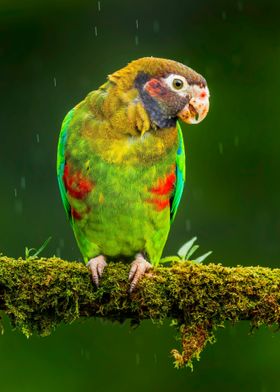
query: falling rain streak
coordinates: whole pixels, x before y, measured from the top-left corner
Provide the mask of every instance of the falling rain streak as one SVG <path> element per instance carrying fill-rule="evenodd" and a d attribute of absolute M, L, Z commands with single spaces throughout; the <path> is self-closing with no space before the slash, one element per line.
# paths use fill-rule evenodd
<path fill-rule="evenodd" d="M 26 179 L 23 175 L 20 180 L 20 183 L 21 189 L 26 189 Z"/>
<path fill-rule="evenodd" d="M 224 151 L 223 143 L 219 143 L 219 153 L 222 155 Z"/>
<path fill-rule="evenodd" d="M 55 76 L 53 79 L 54 87 L 58 86 L 57 85 L 57 82 Z"/>
<path fill-rule="evenodd" d="M 101 4 L 99 0 L 97 4 L 98 6 L 98 10 L 100 13 L 101 8 Z"/>
<path fill-rule="evenodd" d="M 154 355 L 154 361 L 157 365 L 158 359 L 157 360 L 157 355 L 155 352 Z"/>
<path fill-rule="evenodd" d="M 55 255 L 60 258 L 61 256 L 61 252 L 60 248 L 57 248 L 56 251 Z"/>
<path fill-rule="evenodd" d="M 38 133 L 36 135 L 36 140 L 38 144 L 40 141 L 40 137 Z"/>
<path fill-rule="evenodd" d="M 186 231 L 190 232 L 191 230 L 191 223 L 190 219 L 188 219 L 185 221 L 185 225 Z"/>
<path fill-rule="evenodd" d="M 153 29 L 154 33 L 159 33 L 160 27 L 159 22 L 158 20 L 154 20 L 153 25 Z"/>
<path fill-rule="evenodd" d="M 97 30 L 97 26 L 95 26 L 94 29 L 95 36 L 97 37 L 98 33 Z"/>
<path fill-rule="evenodd" d="M 243 4 L 240 0 L 238 3 L 238 9 L 240 12 L 243 11 Z"/>
<path fill-rule="evenodd" d="M 23 206 L 22 201 L 17 199 L 15 202 L 15 212 L 18 214 L 22 214 L 23 210 Z"/>
<path fill-rule="evenodd" d="M 60 238 L 59 241 L 59 247 L 64 247 L 64 243 L 65 243 L 63 238 Z"/>

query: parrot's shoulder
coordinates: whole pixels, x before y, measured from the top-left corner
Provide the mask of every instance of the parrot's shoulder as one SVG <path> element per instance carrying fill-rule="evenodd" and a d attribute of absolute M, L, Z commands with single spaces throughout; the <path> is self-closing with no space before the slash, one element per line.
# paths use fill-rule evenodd
<path fill-rule="evenodd" d="M 71 218 L 71 210 L 69 202 L 67 198 L 67 195 L 64 183 L 63 178 L 65 167 L 65 153 L 67 137 L 67 132 L 75 113 L 75 108 L 74 108 L 68 112 L 63 121 L 59 137 L 57 153 L 57 175 L 59 187 L 64 207 L 69 219 Z"/>

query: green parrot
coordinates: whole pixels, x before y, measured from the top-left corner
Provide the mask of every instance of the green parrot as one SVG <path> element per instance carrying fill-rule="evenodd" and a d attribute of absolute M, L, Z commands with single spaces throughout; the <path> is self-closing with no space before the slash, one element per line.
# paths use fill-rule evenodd
<path fill-rule="evenodd" d="M 140 278 L 153 266 L 158 265 L 169 233 L 171 223 L 175 217 L 182 194 L 185 180 L 185 153 L 182 133 L 178 121 L 178 117 L 188 124 L 196 124 L 204 119 L 209 109 L 209 91 L 205 79 L 189 67 L 175 61 L 151 57 L 146 57 L 133 61 L 123 68 L 108 76 L 106 83 L 98 89 L 91 92 L 67 114 L 63 122 L 58 143 L 57 168 L 58 181 L 63 204 L 73 229 L 76 240 L 84 259 L 91 271 L 93 281 L 97 287 L 108 261 L 126 260 L 132 262 L 128 278 L 130 282 L 130 292 L 134 290 Z"/>

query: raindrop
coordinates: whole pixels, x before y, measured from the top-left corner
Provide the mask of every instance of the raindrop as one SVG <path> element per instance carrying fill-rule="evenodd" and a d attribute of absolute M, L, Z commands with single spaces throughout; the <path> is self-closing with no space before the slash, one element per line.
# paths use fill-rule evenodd
<path fill-rule="evenodd" d="M 188 219 L 185 221 L 185 225 L 186 231 L 190 232 L 191 230 L 191 223 L 190 219 Z"/>
<path fill-rule="evenodd" d="M 88 360 L 89 361 L 91 356 L 90 353 L 90 351 L 89 350 L 85 350 L 84 353 L 85 360 Z"/>
<path fill-rule="evenodd" d="M 236 136 L 235 135 L 234 142 L 235 147 L 238 147 L 239 145 L 239 138 L 240 137 Z"/>
<path fill-rule="evenodd" d="M 18 214 L 22 214 L 23 210 L 23 205 L 21 200 L 17 199 L 15 203 L 15 212 Z"/>
<path fill-rule="evenodd" d="M 154 361 L 157 365 L 158 359 L 157 360 L 157 355 L 155 352 L 154 355 Z"/>
<path fill-rule="evenodd" d="M 14 195 L 16 199 L 18 194 L 17 192 L 17 188 L 14 189 Z"/>
<path fill-rule="evenodd" d="M 26 179 L 23 175 L 20 180 L 20 185 L 22 189 L 26 189 Z"/>
<path fill-rule="evenodd" d="M 139 26 L 138 19 L 136 19 L 136 28 L 138 31 Z"/>
<path fill-rule="evenodd" d="M 65 244 L 64 240 L 65 239 L 61 238 L 59 240 L 59 246 L 63 248 Z"/>
<path fill-rule="evenodd" d="M 5 329 L 4 331 L 4 326 L 1 321 L 0 319 L 0 325 L 1 335 L 4 335 Z"/>
<path fill-rule="evenodd" d="M 239 1 L 237 5 L 239 11 L 242 12 L 243 10 L 243 5 L 242 1 Z"/>
<path fill-rule="evenodd" d="M 219 143 L 219 153 L 222 155 L 224 151 L 223 143 Z"/>
<path fill-rule="evenodd" d="M 227 16 L 226 11 L 222 11 L 222 19 L 225 20 L 226 20 Z"/>
<path fill-rule="evenodd" d="M 55 77 L 53 79 L 54 87 L 58 86 L 57 85 L 57 81 Z"/>
<path fill-rule="evenodd" d="M 159 22 L 158 20 L 154 20 L 153 25 L 153 29 L 154 33 L 159 33 L 160 27 Z"/>
<path fill-rule="evenodd" d="M 137 34 L 135 37 L 135 45 L 138 46 L 139 42 L 139 38 Z"/>
<path fill-rule="evenodd" d="M 40 141 L 40 137 L 38 133 L 37 132 L 36 137 L 37 143 L 41 142 Z"/>
<path fill-rule="evenodd" d="M 97 30 L 97 26 L 94 27 L 95 36 L 97 37 L 97 33 L 98 35 Z"/>
<path fill-rule="evenodd" d="M 56 251 L 55 255 L 60 258 L 61 257 L 61 253 L 60 248 L 57 248 Z"/>
<path fill-rule="evenodd" d="M 138 353 L 136 353 L 136 364 L 139 365 L 140 363 L 140 354 Z"/>
<path fill-rule="evenodd" d="M 98 6 L 98 10 L 100 13 L 101 7 L 101 3 L 99 0 L 97 4 Z"/>

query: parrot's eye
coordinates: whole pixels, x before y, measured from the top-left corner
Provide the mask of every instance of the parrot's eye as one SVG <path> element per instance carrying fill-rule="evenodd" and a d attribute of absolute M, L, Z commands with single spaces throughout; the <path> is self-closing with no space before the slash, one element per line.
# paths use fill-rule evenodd
<path fill-rule="evenodd" d="M 172 83 L 173 88 L 177 90 L 181 90 L 183 88 L 184 84 L 182 80 L 180 79 L 175 78 Z"/>
<path fill-rule="evenodd" d="M 189 86 L 187 81 L 183 76 L 175 74 L 170 74 L 169 76 L 164 79 L 164 81 L 172 91 L 177 92 L 179 95 L 184 96 L 185 96 Z"/>

